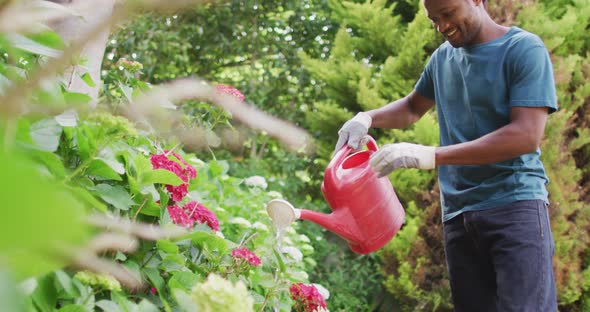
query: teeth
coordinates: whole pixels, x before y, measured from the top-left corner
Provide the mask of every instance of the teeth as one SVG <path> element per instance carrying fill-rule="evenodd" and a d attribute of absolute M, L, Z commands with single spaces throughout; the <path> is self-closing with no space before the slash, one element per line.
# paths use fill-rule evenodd
<path fill-rule="evenodd" d="M 457 30 L 456 29 L 452 31 L 447 34 L 447 37 L 449 37 L 455 34 Z"/>

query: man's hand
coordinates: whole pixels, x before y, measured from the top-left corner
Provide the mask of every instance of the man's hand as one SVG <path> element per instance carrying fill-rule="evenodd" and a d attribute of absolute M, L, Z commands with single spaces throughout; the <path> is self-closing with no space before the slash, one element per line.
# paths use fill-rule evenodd
<path fill-rule="evenodd" d="M 339 150 L 346 144 L 352 148 L 356 150 L 361 149 L 363 145 L 367 143 L 367 139 L 365 137 L 367 134 L 372 122 L 372 118 L 368 113 L 360 112 L 354 117 L 350 120 L 346 122 L 338 132 L 339 137 L 335 148 L 335 152 Z"/>
<path fill-rule="evenodd" d="M 389 174 L 393 171 L 400 168 L 408 168 L 431 169 L 435 169 L 435 151 L 436 147 L 407 143 L 386 144 L 371 156 L 369 163 L 373 170 L 378 173 L 378 177 L 380 178 Z"/>

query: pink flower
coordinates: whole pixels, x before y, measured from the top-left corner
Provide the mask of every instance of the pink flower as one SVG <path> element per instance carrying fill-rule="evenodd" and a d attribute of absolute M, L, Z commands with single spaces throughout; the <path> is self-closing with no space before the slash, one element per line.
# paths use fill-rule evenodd
<path fill-rule="evenodd" d="M 196 170 L 190 165 L 178 154 L 174 152 L 170 153 L 181 162 L 184 166 L 184 167 L 181 172 L 181 176 L 179 176 L 183 181 L 188 182 L 189 179 L 193 179 L 196 178 L 197 174 Z M 164 152 L 169 153 L 169 150 Z"/>
<path fill-rule="evenodd" d="M 320 308 L 326 309 L 326 304 L 324 299 L 315 286 L 311 285 L 306 285 L 302 283 L 291 284 L 290 290 L 289 288 L 293 300 L 295 300 L 295 304 L 293 307 L 295 311 L 311 312 L 319 309 Z"/>
<path fill-rule="evenodd" d="M 150 293 L 154 295 L 158 294 L 157 293 L 157 289 L 154 287 L 153 286 L 150 290 Z"/>
<path fill-rule="evenodd" d="M 175 224 L 189 228 L 193 226 L 194 222 L 185 212 L 185 211 L 176 205 L 167 206 L 168 212 L 172 220 Z"/>
<path fill-rule="evenodd" d="M 184 160 L 182 158 L 179 154 L 166 150 L 164 154 L 154 154 L 150 156 L 150 161 L 152 165 L 153 169 L 164 169 L 172 172 L 178 176 L 184 183 L 178 186 L 166 185 L 166 189 L 171 195 L 172 200 L 175 202 L 181 201 L 188 192 L 188 183 L 190 179 L 196 178 L 197 174 L 196 170 Z M 179 162 L 170 159 L 169 155 L 174 156 Z"/>
<path fill-rule="evenodd" d="M 212 229 L 215 231 L 219 231 L 219 223 L 218 219 L 215 214 L 203 205 L 194 201 L 190 201 L 183 206 L 183 209 L 192 221 L 200 224 L 205 223 Z"/>
<path fill-rule="evenodd" d="M 183 184 L 176 186 L 170 185 L 166 185 L 167 192 L 168 191 L 171 195 L 171 197 L 174 202 L 178 202 L 182 200 L 188 193 L 188 184 Z"/>
<path fill-rule="evenodd" d="M 232 251 L 231 255 L 236 259 L 244 259 L 248 261 L 252 266 L 257 266 L 261 264 L 261 262 L 260 258 L 253 253 L 253 252 L 246 248 L 237 248 Z"/>
<path fill-rule="evenodd" d="M 218 94 L 224 93 L 228 95 L 232 96 L 239 100 L 240 102 L 244 102 L 245 97 L 239 90 L 231 86 L 226 85 L 222 84 L 215 85 L 215 89 Z"/>

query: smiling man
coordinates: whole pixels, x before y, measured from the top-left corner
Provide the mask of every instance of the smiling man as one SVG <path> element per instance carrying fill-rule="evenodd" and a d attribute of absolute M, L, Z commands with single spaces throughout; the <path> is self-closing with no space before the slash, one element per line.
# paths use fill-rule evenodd
<path fill-rule="evenodd" d="M 404 128 L 415 122 L 432 107 L 436 107 L 440 130 L 440 146 L 426 146 L 409 143 L 386 144 L 370 158 L 370 164 L 380 177 L 400 168 L 438 169 L 441 200 L 445 250 L 455 311 L 512 311 L 557 312 L 557 302 L 552 263 L 554 247 L 548 212 L 547 176 L 540 158 L 540 146 L 548 115 L 558 109 L 551 61 L 542 40 L 537 36 L 517 27 L 505 27 L 494 22 L 488 14 L 483 0 L 422 0 L 433 26 L 447 39 L 432 55 L 413 91 L 405 97 L 378 109 L 359 113 L 340 128 L 337 150 L 346 144 L 358 150 L 361 146 L 369 128 Z"/>

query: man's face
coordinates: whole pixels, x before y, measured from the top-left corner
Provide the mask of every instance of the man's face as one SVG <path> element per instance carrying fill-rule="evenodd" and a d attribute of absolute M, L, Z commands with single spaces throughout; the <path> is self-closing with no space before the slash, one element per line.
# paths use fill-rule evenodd
<path fill-rule="evenodd" d="M 449 42 L 455 48 L 476 43 L 477 37 L 481 28 L 480 11 L 477 6 L 483 5 L 482 1 L 468 0 L 424 0 L 424 5 L 426 9 L 427 15 L 435 27 Z"/>

